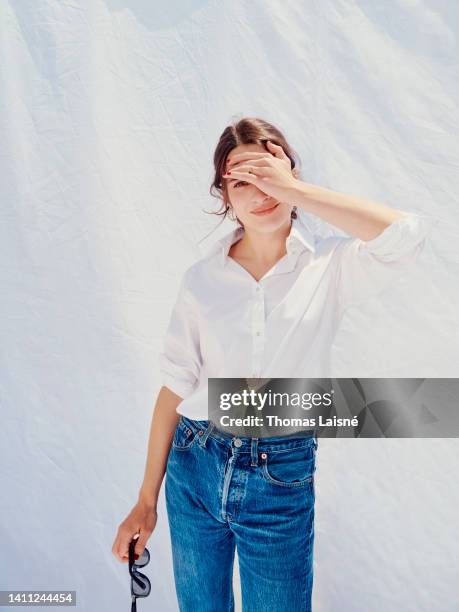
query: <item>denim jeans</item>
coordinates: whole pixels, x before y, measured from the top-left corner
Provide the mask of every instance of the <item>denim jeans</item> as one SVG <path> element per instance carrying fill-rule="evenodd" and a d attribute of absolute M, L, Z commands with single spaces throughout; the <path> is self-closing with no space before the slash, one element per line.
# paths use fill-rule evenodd
<path fill-rule="evenodd" d="M 315 489 L 314 478 L 317 441 L 315 437 L 298 435 L 266 438 L 237 437 L 217 429 L 212 421 L 195 421 L 182 416 L 176 428 L 167 463 L 165 493 L 171 539 L 175 583 L 180 612 L 229 612 L 235 610 L 232 583 L 235 546 L 238 552 L 243 612 L 310 612 L 313 580 L 313 557 Z"/>

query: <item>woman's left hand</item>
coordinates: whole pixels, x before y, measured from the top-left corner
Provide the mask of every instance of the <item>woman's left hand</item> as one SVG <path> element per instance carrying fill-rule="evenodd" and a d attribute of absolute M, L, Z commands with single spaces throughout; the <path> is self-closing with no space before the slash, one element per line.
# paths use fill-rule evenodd
<path fill-rule="evenodd" d="M 295 177 L 291 168 L 291 162 L 281 146 L 272 143 L 268 140 L 267 147 L 272 153 L 247 152 L 231 155 L 227 165 L 227 169 L 224 178 L 232 178 L 245 181 L 254 185 L 277 201 L 288 203 L 294 190 L 298 188 L 300 181 Z"/>

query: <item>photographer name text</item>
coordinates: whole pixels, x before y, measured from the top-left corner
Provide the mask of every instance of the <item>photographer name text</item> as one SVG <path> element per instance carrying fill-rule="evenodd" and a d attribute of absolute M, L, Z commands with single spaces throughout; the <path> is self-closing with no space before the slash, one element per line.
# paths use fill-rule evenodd
<path fill-rule="evenodd" d="M 333 417 L 323 418 L 320 414 L 318 419 L 313 417 L 309 418 L 281 417 L 274 415 L 259 416 L 249 415 L 245 417 L 231 417 L 228 415 L 222 415 L 219 420 L 222 427 L 262 427 L 266 425 L 266 420 L 269 427 L 347 427 L 358 427 L 358 417 L 348 418 Z"/>

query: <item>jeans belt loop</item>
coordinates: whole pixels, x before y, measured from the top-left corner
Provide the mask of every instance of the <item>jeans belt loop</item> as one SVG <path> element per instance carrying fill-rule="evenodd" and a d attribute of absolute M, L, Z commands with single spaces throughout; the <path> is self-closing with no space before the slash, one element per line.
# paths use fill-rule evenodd
<path fill-rule="evenodd" d="M 206 447 L 206 442 L 208 437 L 215 427 L 215 424 L 211 421 L 209 421 L 209 424 L 206 430 L 202 436 L 199 436 L 199 443 L 202 447 Z"/>
<path fill-rule="evenodd" d="M 254 437 L 253 439 L 252 437 L 251 452 L 251 466 L 257 466 L 258 464 L 258 438 Z"/>

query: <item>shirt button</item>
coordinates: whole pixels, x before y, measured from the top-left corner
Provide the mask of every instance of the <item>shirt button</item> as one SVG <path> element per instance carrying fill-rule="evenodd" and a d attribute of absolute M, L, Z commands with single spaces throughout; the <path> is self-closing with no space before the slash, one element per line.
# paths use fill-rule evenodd
<path fill-rule="evenodd" d="M 235 438 L 234 441 L 234 446 L 239 447 L 241 447 L 243 443 L 239 438 Z"/>
<path fill-rule="evenodd" d="M 260 287 L 258 285 L 256 288 L 257 293 L 258 292 L 260 291 Z"/>
<path fill-rule="evenodd" d="M 259 331 L 255 333 L 257 334 L 255 335 L 260 336 L 261 334 L 261 332 Z"/>

